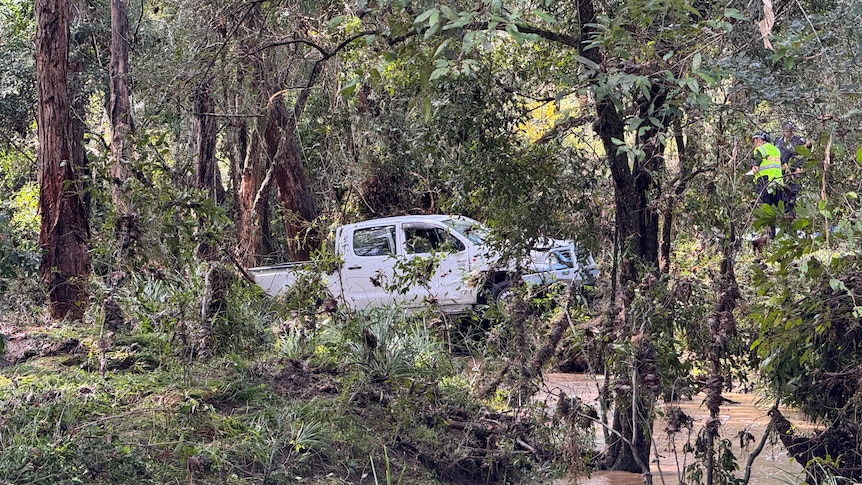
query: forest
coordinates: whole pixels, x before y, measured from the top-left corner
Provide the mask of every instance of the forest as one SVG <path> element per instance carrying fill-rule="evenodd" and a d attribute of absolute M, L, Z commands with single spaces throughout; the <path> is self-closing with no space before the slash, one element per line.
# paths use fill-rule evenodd
<path fill-rule="evenodd" d="M 147 483 L 232 484 L 318 484 L 573 483 L 600 471 L 629 472 L 644 484 L 668 483 L 654 459 L 672 434 L 688 459 L 673 477 L 680 484 L 749 484 L 765 443 L 778 443 L 801 470 L 800 484 L 862 482 L 862 263 L 858 240 L 862 233 L 862 5 L 854 0 L 461 0 L 457 1 L 175 0 L 0 0 L 0 484 Z M 407 214 L 453 214 L 475 219 L 490 227 L 490 244 L 512 266 L 547 237 L 574 241 L 599 264 L 595 285 L 515 286 L 506 306 L 487 299 L 466 314 L 447 314 L 430 298 L 418 312 L 394 305 L 354 312 L 326 293 L 325 274 L 342 263 L 333 248 L 334 229 L 344 224 Z M 728 393 L 742 389 L 760 396 L 768 427 L 737 436 L 721 426 Z M 265 294 L 248 268 L 306 260 L 308 277 L 276 297 Z M 593 379 L 596 398 L 558 392 L 547 398 L 544 375 L 575 371 Z M 433 268 L 424 263 L 402 268 L 401 285 L 421 284 Z M 692 421 L 674 402 L 700 400 L 710 418 Z M 760 142 L 780 146 L 782 169 L 758 158 Z M 780 174 L 759 194 L 769 168 Z"/>

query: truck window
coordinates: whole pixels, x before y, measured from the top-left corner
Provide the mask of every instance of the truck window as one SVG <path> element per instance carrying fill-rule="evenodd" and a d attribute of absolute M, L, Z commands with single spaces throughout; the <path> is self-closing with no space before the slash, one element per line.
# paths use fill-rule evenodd
<path fill-rule="evenodd" d="M 442 222 L 456 232 L 467 238 L 468 240 L 477 245 L 483 245 L 489 234 L 488 229 L 472 219 L 461 217 L 457 218 L 447 219 Z"/>
<path fill-rule="evenodd" d="M 574 264 L 572 256 L 571 251 L 567 250 L 562 250 L 558 251 L 551 252 L 550 262 L 553 270 L 561 270 L 566 269 L 573 268 Z"/>
<path fill-rule="evenodd" d="M 395 225 L 357 229 L 353 233 L 353 247 L 354 253 L 358 256 L 384 256 L 396 254 L 396 249 L 395 236 L 396 234 Z"/>
<path fill-rule="evenodd" d="M 404 228 L 405 236 L 406 252 L 409 254 L 418 254 L 434 252 L 459 252 L 466 249 L 464 243 L 442 228 L 424 227 L 408 227 Z"/>

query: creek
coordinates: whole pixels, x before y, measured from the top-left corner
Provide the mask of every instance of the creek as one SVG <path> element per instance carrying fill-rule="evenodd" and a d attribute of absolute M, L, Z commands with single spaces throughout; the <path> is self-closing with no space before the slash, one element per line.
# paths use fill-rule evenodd
<path fill-rule="evenodd" d="M 663 412 L 671 406 L 679 406 L 683 412 L 694 420 L 691 433 L 685 428 L 672 435 L 665 433 L 666 421 L 659 416 L 654 423 L 654 443 L 651 468 L 654 485 L 675 485 L 688 483 L 684 468 L 694 462 L 693 455 L 684 453 L 683 448 L 686 443 L 693 443 L 710 415 L 703 401 L 705 395 L 697 394 L 692 399 L 658 404 L 658 410 Z M 742 478 L 750 452 L 756 448 L 769 422 L 767 412 L 772 403 L 766 401 L 756 394 L 744 393 L 725 393 L 724 397 L 733 402 L 724 404 L 720 411 L 721 426 L 719 431 L 722 437 L 731 441 L 733 451 L 740 469 L 734 473 L 735 477 Z M 801 466 L 792 459 L 778 440 L 772 436 L 753 462 L 749 485 L 771 485 L 804 483 Z M 562 391 L 571 396 L 578 396 L 586 403 L 599 410 L 598 391 L 602 378 L 583 374 L 569 374 L 552 373 L 544 375 L 544 386 L 539 398 L 547 400 L 550 405 Z M 641 474 L 597 471 L 587 478 L 560 480 L 555 485 L 573 484 L 586 485 L 643 485 Z M 806 434 L 814 429 L 800 413 L 782 408 L 782 413 Z M 754 440 L 744 450 L 740 446 L 739 433 L 750 433 Z M 601 450 L 604 445 L 602 429 L 595 429 L 596 440 L 595 449 Z"/>

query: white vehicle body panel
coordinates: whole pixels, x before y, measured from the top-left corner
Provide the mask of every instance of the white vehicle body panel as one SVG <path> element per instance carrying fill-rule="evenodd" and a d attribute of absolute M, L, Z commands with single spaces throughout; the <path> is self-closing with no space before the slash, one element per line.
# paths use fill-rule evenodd
<path fill-rule="evenodd" d="M 339 269 L 324 276 L 324 281 L 332 296 L 354 310 L 396 305 L 416 307 L 434 303 L 447 312 L 462 311 L 480 303 L 484 272 L 501 271 L 499 257 L 486 245 L 487 228 L 467 217 L 440 215 L 416 215 L 377 219 L 341 226 L 335 232 L 335 253 L 342 261 Z M 554 281 L 569 281 L 580 284 L 583 279 L 574 244 L 570 242 L 553 240 L 550 248 L 532 252 L 524 280 L 527 284 L 547 284 Z M 276 295 L 295 285 L 303 274 L 313 272 L 313 262 L 297 262 L 249 269 L 255 280 L 268 294 Z M 569 254 L 573 264 L 560 264 L 561 254 Z M 430 275 L 424 268 L 435 269 Z"/>

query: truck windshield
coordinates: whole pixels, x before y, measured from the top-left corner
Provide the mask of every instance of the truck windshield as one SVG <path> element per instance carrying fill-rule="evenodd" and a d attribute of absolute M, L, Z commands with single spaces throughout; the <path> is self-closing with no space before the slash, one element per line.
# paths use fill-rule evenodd
<path fill-rule="evenodd" d="M 474 220 L 467 218 L 450 218 L 441 222 L 456 232 L 465 237 L 474 244 L 479 245 L 483 245 L 489 234 L 489 229 Z"/>

